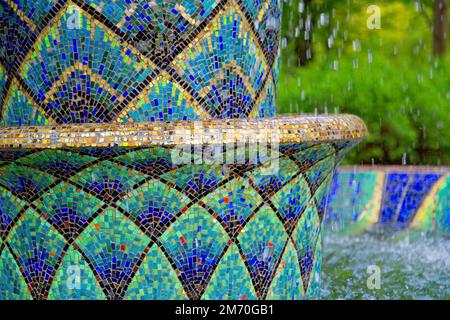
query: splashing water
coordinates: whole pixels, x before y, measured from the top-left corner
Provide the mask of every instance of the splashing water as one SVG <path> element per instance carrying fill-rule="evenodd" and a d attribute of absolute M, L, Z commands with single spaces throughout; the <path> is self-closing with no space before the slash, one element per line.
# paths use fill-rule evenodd
<path fill-rule="evenodd" d="M 356 236 L 340 235 L 329 231 L 325 237 L 321 295 L 322 299 L 450 299 L 450 238 L 446 238 L 435 235 L 425 235 L 410 231 L 394 235 L 383 230 L 377 230 Z M 380 287 L 369 289 L 368 278 L 373 274 L 369 271 L 372 266 L 378 267 L 380 271 Z"/>

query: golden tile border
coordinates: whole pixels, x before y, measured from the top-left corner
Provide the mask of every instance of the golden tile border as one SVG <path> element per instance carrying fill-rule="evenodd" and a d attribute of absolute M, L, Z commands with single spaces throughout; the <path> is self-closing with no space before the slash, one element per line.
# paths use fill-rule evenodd
<path fill-rule="evenodd" d="M 161 122 L 109 123 L 95 124 L 73 124 L 38 126 L 4 127 L 0 129 L 0 149 L 28 149 L 102 147 L 159 146 L 243 143 L 247 143 L 276 140 L 280 144 L 291 143 L 314 142 L 348 140 L 358 140 L 368 135 L 366 124 L 359 118 L 353 115 L 341 114 L 343 115 L 286 115 L 269 118 L 249 119 L 236 119 L 193 121 Z"/>

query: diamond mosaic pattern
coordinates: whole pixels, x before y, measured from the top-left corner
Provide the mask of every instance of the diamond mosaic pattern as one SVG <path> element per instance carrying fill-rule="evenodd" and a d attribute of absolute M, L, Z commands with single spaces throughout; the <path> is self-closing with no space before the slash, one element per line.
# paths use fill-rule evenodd
<path fill-rule="evenodd" d="M 0 4 L 0 25 L 3 31 L 0 37 L 0 124 L 18 126 L 52 124 L 102 122 L 169 121 L 217 118 L 243 118 L 266 117 L 275 115 L 275 96 L 277 76 L 279 31 L 282 1 L 277 0 L 258 1 L 238 0 L 199 0 L 138 2 L 125 0 L 58 0 L 48 1 L 2 0 Z"/>
<path fill-rule="evenodd" d="M 309 288 L 314 285 L 314 269 L 320 267 L 318 247 L 324 207 L 322 202 L 331 181 L 335 156 L 347 151 L 334 143 L 291 145 L 280 153 L 280 169 L 276 175 L 261 177 L 258 165 L 229 165 L 228 171 L 216 165 L 176 165 L 171 163 L 170 148 L 135 148 L 52 150 L 0 151 L 2 178 L 0 182 L 1 252 L 1 298 L 74 299 L 223 299 L 303 298 L 310 295 Z M 299 153 L 318 152 L 323 149 L 335 151 L 323 160 L 300 161 Z M 320 180 L 311 170 L 324 170 Z M 81 275 L 79 283 L 73 280 L 75 272 Z M 276 182 L 269 189 L 264 179 Z M 295 200 L 300 193 L 303 199 Z M 307 181 L 315 181 L 312 187 Z"/>

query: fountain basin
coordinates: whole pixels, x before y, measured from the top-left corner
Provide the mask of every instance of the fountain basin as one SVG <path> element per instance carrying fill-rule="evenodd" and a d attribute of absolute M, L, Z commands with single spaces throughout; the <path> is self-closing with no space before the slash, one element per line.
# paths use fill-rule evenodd
<path fill-rule="evenodd" d="M 328 191 L 335 168 L 345 154 L 368 133 L 365 125 L 358 117 L 347 115 L 330 116 L 288 116 L 266 119 L 163 122 L 148 122 L 129 124 L 75 124 L 54 126 L 8 127 L 0 129 L 0 227 L 0 299 L 292 299 L 317 298 L 320 281 L 322 227 L 327 203 Z M 211 147 L 225 151 L 221 157 L 208 158 L 204 156 Z M 264 141 L 268 142 L 267 153 L 260 152 Z M 234 157 L 227 157 L 231 149 Z"/>

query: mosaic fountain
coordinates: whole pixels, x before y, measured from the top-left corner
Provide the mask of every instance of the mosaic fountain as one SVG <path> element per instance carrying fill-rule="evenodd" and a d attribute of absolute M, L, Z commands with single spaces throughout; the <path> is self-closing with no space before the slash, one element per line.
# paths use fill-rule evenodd
<path fill-rule="evenodd" d="M 219 0 L 160 1 L 102 0 L 2 0 L 0 8 L 0 102 L 1 108 L 0 153 L 0 299 L 300 299 L 317 297 L 320 279 L 322 225 L 329 186 L 336 166 L 347 152 L 367 134 L 365 125 L 359 118 L 349 115 L 319 116 L 276 116 L 274 104 L 278 72 L 281 1 Z M 219 158 L 197 157 L 212 147 L 224 152 Z M 261 141 L 267 141 L 266 158 Z"/>

